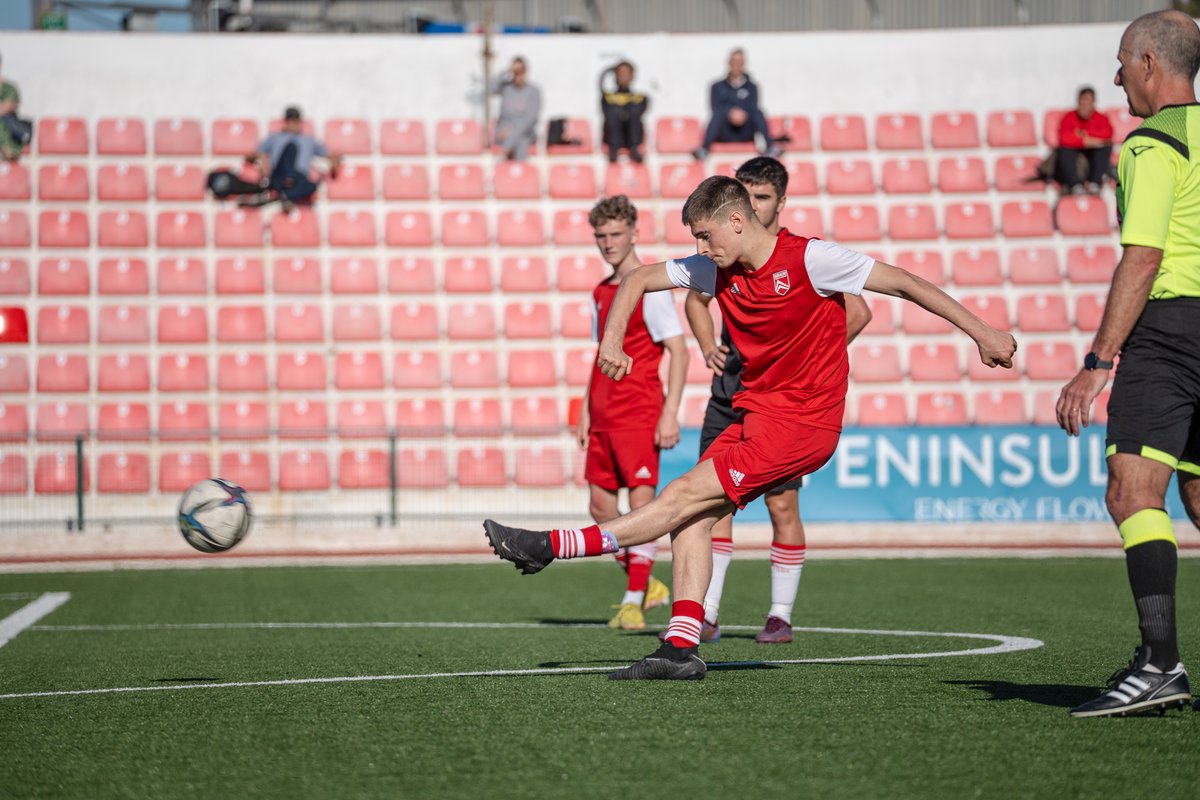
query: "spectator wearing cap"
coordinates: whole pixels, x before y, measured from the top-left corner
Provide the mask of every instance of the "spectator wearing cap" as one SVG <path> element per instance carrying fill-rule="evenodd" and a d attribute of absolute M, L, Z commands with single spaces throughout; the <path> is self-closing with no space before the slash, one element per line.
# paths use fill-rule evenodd
<path fill-rule="evenodd" d="M 526 61 L 517 56 L 512 62 L 509 69 L 491 81 L 490 91 L 500 97 L 499 113 L 496 126 L 495 140 L 503 151 L 507 159 L 522 161 L 527 157 L 529 149 L 536 141 L 536 128 L 541 109 L 541 97 L 540 88 L 528 82 Z"/>
<path fill-rule="evenodd" d="M 1063 116 L 1059 129 L 1059 147 L 1056 154 L 1055 178 L 1059 183 L 1064 193 L 1080 193 L 1085 190 L 1092 194 L 1098 193 L 1105 174 L 1109 170 L 1114 132 L 1112 124 L 1106 115 L 1095 109 L 1095 90 L 1089 86 L 1079 88 L 1077 99 L 1077 107 Z M 1086 184 L 1083 172 L 1086 163 Z"/>
<path fill-rule="evenodd" d="M 257 163 L 263 175 L 268 176 L 267 190 L 242 204 L 256 206 L 279 199 L 286 211 L 297 203 L 308 201 L 318 188 L 318 183 L 312 179 L 313 158 L 318 156 L 328 158 L 330 174 L 335 173 L 341 162 L 340 154 L 330 154 L 323 143 L 311 135 L 303 133 L 303 117 L 299 108 L 292 106 L 285 110 L 282 130 L 269 134 L 249 158 Z"/>

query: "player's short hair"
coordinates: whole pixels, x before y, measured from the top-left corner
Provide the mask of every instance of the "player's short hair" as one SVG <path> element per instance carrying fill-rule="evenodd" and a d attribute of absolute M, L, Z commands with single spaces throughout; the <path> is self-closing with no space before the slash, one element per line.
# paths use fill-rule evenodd
<path fill-rule="evenodd" d="M 1085 95 L 1091 95 L 1094 99 L 1097 93 L 1091 85 L 1084 85 L 1079 88 L 1077 92 L 1077 99 L 1081 99 Z"/>
<path fill-rule="evenodd" d="M 788 182 L 788 174 L 786 168 L 777 159 L 767 156 L 758 156 L 743 163 L 736 171 L 735 178 L 744 185 L 771 185 L 775 190 L 778 197 L 782 198 L 786 193 Z"/>
<path fill-rule="evenodd" d="M 630 62 L 626 60 L 623 60 L 616 63 L 613 68 L 614 71 L 623 67 L 625 67 L 633 71 L 635 70 L 634 65 Z"/>
<path fill-rule="evenodd" d="M 593 228 L 597 228 L 610 221 L 625 221 L 633 228 L 637 222 L 637 209 L 627 196 L 622 194 L 604 198 L 594 205 L 589 213 L 588 220 Z"/>
<path fill-rule="evenodd" d="M 744 185 L 736 179 L 725 176 L 711 176 L 700 183 L 688 198 L 683 207 L 681 217 L 684 225 L 690 225 L 694 222 L 700 222 L 712 219 L 723 209 L 731 205 L 748 217 L 754 217 L 750 196 Z"/>
<path fill-rule="evenodd" d="M 1136 19 L 1128 28 L 1134 33 L 1132 44 L 1138 57 L 1150 48 L 1158 55 L 1167 71 L 1179 76 L 1184 76 L 1194 82 L 1200 69 L 1200 31 L 1191 17 L 1178 10 L 1165 10 L 1146 14 Z"/>

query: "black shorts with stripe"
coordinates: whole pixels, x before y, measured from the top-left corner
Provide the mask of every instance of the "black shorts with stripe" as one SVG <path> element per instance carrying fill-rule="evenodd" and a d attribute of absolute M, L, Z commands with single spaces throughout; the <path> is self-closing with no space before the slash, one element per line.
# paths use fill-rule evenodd
<path fill-rule="evenodd" d="M 701 441 L 699 454 L 701 458 L 711 445 L 722 432 L 737 420 L 740 415 L 731 405 L 722 402 L 714 396 L 710 400 L 707 406 L 701 430 Z M 779 494 L 789 490 L 798 490 L 803 484 L 803 477 L 801 477 L 777 486 L 767 491 L 766 495 Z"/>
<path fill-rule="evenodd" d="M 1150 458 L 1184 472 L 1200 475 L 1200 298 L 1175 298 L 1149 301 L 1122 349 L 1108 408 L 1107 454 L 1128 453 Z"/>

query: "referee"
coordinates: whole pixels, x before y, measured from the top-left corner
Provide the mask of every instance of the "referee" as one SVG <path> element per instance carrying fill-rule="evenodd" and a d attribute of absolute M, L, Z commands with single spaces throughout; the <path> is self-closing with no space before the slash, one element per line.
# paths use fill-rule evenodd
<path fill-rule="evenodd" d="M 1113 676 L 1105 693 L 1071 710 L 1075 717 L 1120 716 L 1184 706 L 1192 700 L 1188 678 L 1179 656 L 1175 623 L 1176 541 L 1164 503 L 1171 474 L 1177 474 L 1182 501 L 1192 522 L 1200 527 L 1200 110 L 1193 85 L 1200 67 L 1200 31 L 1190 16 L 1178 11 L 1163 11 L 1141 16 L 1130 24 L 1121 38 L 1115 84 L 1123 87 L 1131 113 L 1145 121 L 1126 138 L 1120 153 L 1117 197 L 1123 255 L 1115 270 L 1101 325 L 1081 370 L 1061 391 L 1056 410 L 1059 425 L 1071 436 L 1088 424 L 1089 406 L 1107 382 L 1118 352 L 1122 358 L 1110 400 L 1106 453 L 1108 460 L 1107 507 L 1121 534 L 1142 638 L 1130 665 Z"/>

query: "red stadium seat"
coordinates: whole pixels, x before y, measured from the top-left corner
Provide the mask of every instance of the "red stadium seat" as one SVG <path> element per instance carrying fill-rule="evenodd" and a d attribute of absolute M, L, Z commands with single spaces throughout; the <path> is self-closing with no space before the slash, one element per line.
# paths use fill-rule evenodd
<path fill-rule="evenodd" d="M 11 211 L 7 209 L 0 209 L 0 248 L 28 248 L 31 242 L 30 225 L 29 217 L 22 211 Z"/>
<path fill-rule="evenodd" d="M 139 119 L 115 118 L 107 118 L 98 120 L 96 131 L 96 152 L 100 155 L 145 155 L 147 151 L 146 129 L 143 121 Z"/>
<path fill-rule="evenodd" d="M 235 483 L 252 492 L 259 491 L 265 492 L 271 489 L 271 469 L 270 458 L 266 452 L 236 450 L 221 453 L 219 465 L 221 477 Z"/>
<path fill-rule="evenodd" d="M 534 446 L 518 448 L 515 455 L 515 467 L 514 482 L 517 486 L 528 487 L 556 487 L 566 485 L 567 477 L 565 462 L 561 448 L 554 446 L 532 445 Z"/>
<path fill-rule="evenodd" d="M 204 343 L 208 341 L 207 314 L 204 306 L 193 305 L 159 307 L 157 327 L 159 343 Z"/>
<path fill-rule="evenodd" d="M 1080 332 L 1093 332 L 1099 329 L 1106 301 L 1106 294 L 1085 294 L 1077 296 L 1075 307 L 1075 325 Z"/>
<path fill-rule="evenodd" d="M 38 245 L 47 248 L 70 248 L 87 247 L 90 243 L 90 231 L 87 217 L 83 212 L 61 210 L 40 212 L 38 219 Z M 11 246 L 25 246 L 29 244 L 27 228 L 22 245 L 8 245 Z M 15 222 L 19 212 L 7 212 Z M 4 219 L 0 216 L 0 228 L 3 227 Z"/>
<path fill-rule="evenodd" d="M 422 164 L 412 164 L 405 163 L 387 165 L 384 169 L 382 191 L 384 200 L 426 200 L 430 198 L 430 180 L 426 167 Z"/>
<path fill-rule="evenodd" d="M 208 407 L 205 403 L 173 402 L 160 405 L 158 417 L 158 437 L 165 441 L 196 441 L 209 440 L 211 433 L 211 426 Z"/>
<path fill-rule="evenodd" d="M 1038 294 L 1029 296 L 1020 297 L 1017 302 L 1017 327 L 1024 332 L 1066 332 L 1071 329 L 1066 300 L 1061 294 Z"/>
<path fill-rule="evenodd" d="M 258 353 L 239 352 L 220 354 L 217 366 L 217 387 L 219 391 L 243 391 L 266 392 L 268 388 L 267 366 L 265 356 Z"/>
<path fill-rule="evenodd" d="M 787 205 L 779 215 L 779 221 L 781 225 L 795 235 L 819 238 L 825 236 L 825 230 L 820 209 L 816 206 Z M 693 245 L 694 241 L 689 232 L 687 244 Z"/>
<path fill-rule="evenodd" d="M 1046 201 L 1032 201 L 1008 202 L 1003 204 L 1001 212 L 1001 225 L 1003 235 L 1010 238 L 1049 237 L 1053 235 L 1054 228 L 1050 210 Z"/>
<path fill-rule="evenodd" d="M 385 231 L 386 245 L 393 247 L 429 247 L 433 245 L 432 223 L 429 214 L 423 211 L 411 212 L 394 211 L 387 213 Z"/>
<path fill-rule="evenodd" d="M 388 290 L 394 293 L 399 292 L 408 294 L 419 293 L 431 293 L 436 291 L 436 280 L 433 263 L 429 258 L 403 257 L 388 261 Z"/>
<path fill-rule="evenodd" d="M 565 355 L 564 375 L 566 384 L 573 387 L 588 386 L 596 361 L 596 350 L 594 346 L 589 348 L 569 350 Z"/>
<path fill-rule="evenodd" d="M 975 393 L 974 398 L 975 413 L 974 422 L 981 425 L 1022 425 L 1029 424 L 1031 420 L 1026 408 L 1025 395 L 1020 392 L 991 390 Z"/>
<path fill-rule="evenodd" d="M 427 151 L 426 133 L 423 120 L 385 120 L 381 123 L 380 132 L 380 152 L 385 155 L 425 155 Z"/>
<path fill-rule="evenodd" d="M 128 343 L 149 343 L 151 339 L 148 313 L 145 306 L 131 306 L 124 303 L 113 306 L 107 305 L 100 308 L 98 318 L 97 339 L 100 344 Z"/>
<path fill-rule="evenodd" d="M 896 393 L 865 393 L 858 396 L 857 411 L 857 424 L 864 426 L 904 426 L 910 424 L 904 395 Z"/>
<path fill-rule="evenodd" d="M 422 489 L 445 488 L 448 484 L 448 472 L 446 452 L 439 448 L 418 447 L 400 450 L 397 456 L 397 481 L 400 488 L 413 489 Z"/>
<path fill-rule="evenodd" d="M 38 265 L 37 291 L 39 295 L 86 295 L 90 293 L 90 267 L 84 259 L 57 258 L 59 259 L 42 259 Z"/>
<path fill-rule="evenodd" d="M 1036 171 L 1042 160 L 1034 156 L 1002 156 L 995 161 L 995 187 L 998 192 L 1035 192 L 1040 194 L 1043 190 L 1044 184 L 1039 178 Z"/>
<path fill-rule="evenodd" d="M 30 293 L 31 287 L 29 264 L 25 259 L 17 259 L 5 257 L 0 257 L 0 295 L 26 295 Z"/>
<path fill-rule="evenodd" d="M 278 409 L 278 434 L 281 439 L 320 439 L 327 438 L 329 434 L 329 423 L 328 412 L 325 402 L 318 400 L 300 399 L 280 403 Z"/>
<path fill-rule="evenodd" d="M 1107 116 L 1113 125 L 1113 141 L 1119 145 L 1131 132 L 1142 124 L 1142 119 L 1131 115 L 1127 106 L 1115 106 L 1101 110 Z"/>
<path fill-rule="evenodd" d="M 315 352 L 293 352 L 278 355 L 276 361 L 275 384 L 278 389 L 285 391 L 314 390 L 324 390 L 326 386 L 326 367 L 323 354 Z"/>
<path fill-rule="evenodd" d="M 497 330 L 494 310 L 490 303 L 455 303 L 450 305 L 447 316 L 447 337 L 452 340 L 490 340 L 495 338 Z"/>
<path fill-rule="evenodd" d="M 504 432 L 499 401 L 494 398 L 473 398 L 468 400 L 459 400 L 455 402 L 454 409 L 453 424 L 455 435 L 462 438 L 500 437 Z"/>
<path fill-rule="evenodd" d="M 933 392 L 918 394 L 916 400 L 916 414 L 915 421 L 917 425 L 967 425 L 966 403 L 964 396 L 958 392 Z"/>
<path fill-rule="evenodd" d="M 811 162 L 805 161 L 789 161 L 784 163 L 788 173 L 787 196 L 814 196 L 819 194 L 819 189 L 815 165 Z"/>
<path fill-rule="evenodd" d="M 1102 198 L 1085 195 L 1069 195 L 1061 198 L 1055 208 L 1056 225 L 1060 233 L 1066 236 L 1105 236 L 1114 232 L 1114 225 L 1110 220 L 1106 203 Z"/>
<path fill-rule="evenodd" d="M 148 358 L 144 355 L 138 354 L 119 353 L 115 355 L 104 355 L 100 356 L 97 374 L 98 378 L 97 388 L 101 392 L 145 392 L 150 390 L 150 370 Z"/>
<path fill-rule="evenodd" d="M 456 481 L 459 486 L 476 488 L 501 487 L 507 485 L 507 476 L 503 451 L 498 448 L 487 448 L 475 447 L 460 450 L 457 455 Z"/>
<path fill-rule="evenodd" d="M 370 390 L 381 389 L 385 386 L 382 356 L 377 352 L 338 352 L 335 359 L 334 382 L 336 388 L 344 390 Z"/>
<path fill-rule="evenodd" d="M 36 436 L 39 441 L 72 440 L 79 435 L 88 435 L 90 431 L 89 418 L 89 405 L 85 403 L 54 402 L 38 404 L 36 414 Z"/>
<path fill-rule="evenodd" d="M 1011 383 L 1019 381 L 1021 376 L 1018 368 L 1009 369 L 998 367 L 989 367 L 981 362 L 973 350 L 967 360 L 967 378 L 969 383 L 991 383 L 1004 382 Z M 1022 357 L 1019 353 L 1018 360 Z"/>
<path fill-rule="evenodd" d="M 274 262 L 273 268 L 272 289 L 275 294 L 319 294 L 322 290 L 322 280 L 320 264 L 314 259 L 297 257 L 277 258 Z"/>
<path fill-rule="evenodd" d="M 667 210 L 663 215 L 665 234 L 665 242 L 669 245 L 678 245 L 683 247 L 694 248 L 695 240 L 692 235 L 690 227 L 683 224 L 678 210 Z M 781 215 L 785 214 L 792 209 L 785 207 Z M 644 240 L 639 231 L 639 239 Z"/>
<path fill-rule="evenodd" d="M 976 157 L 961 157 L 939 159 L 937 170 L 937 189 L 944 193 L 984 193 L 989 189 L 983 159 Z"/>
<path fill-rule="evenodd" d="M 161 392 L 206 392 L 209 387 L 209 371 L 205 355 L 173 354 L 160 356 L 158 363 L 157 378 L 157 389 Z"/>
<path fill-rule="evenodd" d="M 535 247 L 544 245 L 545 239 L 541 214 L 536 210 L 509 209 L 500 211 L 497 221 L 497 233 L 498 243 L 502 246 L 514 246 Z"/>
<path fill-rule="evenodd" d="M 701 145 L 703 137 L 703 130 L 699 119 L 692 117 L 662 117 L 657 120 L 655 127 L 655 141 L 657 152 L 661 154 L 690 154 Z"/>
<path fill-rule="evenodd" d="M 435 132 L 436 148 L 438 155 L 478 155 L 483 153 L 485 137 L 481 126 L 476 120 L 454 119 L 452 120 L 441 120 L 437 122 Z"/>
<path fill-rule="evenodd" d="M 565 338 L 573 338 L 592 339 L 595 316 L 593 303 L 590 298 L 586 300 L 564 302 L 560 308 L 560 318 L 559 333 Z"/>
<path fill-rule="evenodd" d="M 89 315 L 86 307 L 61 305 L 59 306 L 44 306 L 39 309 L 37 317 L 37 341 L 41 344 L 83 344 L 89 342 L 90 330 Z"/>
<path fill-rule="evenodd" d="M 857 205 L 833 207 L 832 237 L 835 241 L 847 242 L 878 241 L 882 239 L 878 209 L 872 205 Z"/>
<path fill-rule="evenodd" d="M 903 377 L 897 348 L 893 345 L 882 345 L 881 344 L 858 344 L 852 347 L 850 356 L 851 376 L 855 382 L 897 382 Z"/>
<path fill-rule="evenodd" d="M 684 163 L 661 164 L 659 174 L 659 184 L 662 197 L 683 199 L 688 197 L 696 187 L 707 175 L 701 162 L 691 161 Z"/>
<path fill-rule="evenodd" d="M 370 128 L 368 122 L 363 119 L 343 118 L 345 119 L 331 119 L 326 122 L 324 128 L 324 142 L 329 152 L 347 155 L 371 155 L 372 147 Z"/>
<path fill-rule="evenodd" d="M 42 201 L 87 201 L 90 196 L 88 173 L 84 167 L 76 164 L 59 163 L 41 165 L 38 170 L 38 198 Z"/>
<path fill-rule="evenodd" d="M 903 159 L 889 159 L 883 162 L 882 171 L 882 190 L 888 194 L 929 194 L 932 190 L 927 162 L 921 159 Z"/>
<path fill-rule="evenodd" d="M 1074 246 L 1067 249 L 1066 259 L 1068 280 L 1073 283 L 1102 283 L 1107 284 L 1111 281 L 1117 262 L 1117 254 L 1112 246 L 1088 244 L 1083 246 Z"/>
<path fill-rule="evenodd" d="M 912 346 L 909 351 L 909 375 L 914 382 L 957 382 L 963 375 L 957 346 L 950 344 L 926 344 Z"/>
<path fill-rule="evenodd" d="M 16 162 L 2 161 L 0 165 L 0 200 L 9 201 L 29 200 L 32 195 L 32 189 L 30 175 L 25 167 Z M 65 199 L 63 198 L 47 198 L 43 197 L 40 199 Z"/>
<path fill-rule="evenodd" d="M 510 408 L 510 427 L 513 434 L 520 436 L 541 436 L 556 435 L 563 430 L 563 422 L 561 418 L 557 401 L 551 396 L 529 396 L 512 400 Z"/>
<path fill-rule="evenodd" d="M 439 327 L 437 307 L 430 303 L 403 303 L 393 307 L 391 314 L 391 338 L 396 341 L 436 341 L 439 337 Z"/>
<path fill-rule="evenodd" d="M 206 189 L 205 174 L 199 166 L 193 164 L 175 163 L 174 164 L 158 166 L 155 172 L 155 198 L 159 201 L 200 201 L 204 199 Z"/>
<path fill-rule="evenodd" d="M 90 385 L 90 376 L 87 357 L 79 355 L 69 355 L 64 352 L 53 355 L 39 355 L 37 366 L 37 392 L 68 393 L 88 392 Z"/>
<path fill-rule="evenodd" d="M 956 330 L 949 322 L 938 316 L 926 311 L 912 303 L 905 302 L 901 304 L 901 328 L 905 334 L 950 334 Z"/>
<path fill-rule="evenodd" d="M 399 400 L 396 407 L 396 431 L 398 436 L 413 437 L 440 437 L 446 433 L 446 422 L 444 409 L 440 400 L 418 399 Z"/>
<path fill-rule="evenodd" d="M 880 150 L 923 150 L 925 145 L 921 121 L 919 115 L 908 113 L 879 115 L 875 121 L 875 138 L 876 148 Z"/>
<path fill-rule="evenodd" d="M 491 263 L 489 259 L 468 257 L 464 258 L 448 258 L 444 264 L 443 283 L 443 288 L 446 292 L 463 293 L 490 293 L 493 288 Z"/>
<path fill-rule="evenodd" d="M 443 386 L 443 377 L 440 357 L 434 352 L 421 352 L 410 351 L 396 354 L 394 361 L 393 384 L 398 389 L 435 389 Z"/>
<path fill-rule="evenodd" d="M 390 469 L 387 455 L 384 451 L 376 449 L 355 448 L 342 450 L 338 459 L 338 485 L 343 490 L 366 489 L 383 489 L 389 486 Z"/>
<path fill-rule="evenodd" d="M 375 247 L 377 240 L 375 221 L 373 212 L 354 210 L 350 211 L 335 211 L 329 215 L 329 244 L 334 247 Z M 336 282 L 336 270 L 333 275 Z"/>
<path fill-rule="evenodd" d="M 1091 421 L 1098 425 L 1106 425 L 1108 421 L 1108 408 L 1111 397 L 1111 390 L 1107 389 L 1098 394 L 1092 405 L 1091 414 Z"/>
<path fill-rule="evenodd" d="M 122 402 L 101 404 L 98 411 L 97 428 L 98 439 L 106 441 L 123 440 L 145 441 L 149 439 L 151 429 L 149 407 L 143 403 L 133 403 Z"/>
<path fill-rule="evenodd" d="M 1015 248 L 1009 252 L 1008 273 L 1013 285 L 1059 284 L 1062 279 L 1061 270 L 1056 249 L 1045 247 Z"/>
<path fill-rule="evenodd" d="M 496 164 L 493 176 L 493 194 L 498 199 L 540 199 L 542 195 L 540 176 L 537 167 L 521 161 L 501 161 Z"/>
<path fill-rule="evenodd" d="M 251 342 L 265 342 L 267 327 L 264 308 L 260 306 L 225 306 L 218 308 L 216 329 L 218 342 L 228 343 Z"/>
<path fill-rule="evenodd" d="M 828 163 L 826 174 L 826 189 L 829 194 L 873 194 L 875 190 L 875 185 L 872 167 L 869 161 L 857 159 L 855 160 L 835 160 Z"/>
<path fill-rule="evenodd" d="M 149 245 L 149 237 L 146 216 L 141 211 L 104 211 L 100 213 L 98 221 L 98 243 L 100 247 L 125 248 L 143 248 Z"/>
<path fill-rule="evenodd" d="M 316 216 L 311 209 L 296 208 L 287 213 L 277 213 L 271 219 L 270 229 L 272 246 L 279 248 L 311 248 L 319 245 L 321 238 Z"/>
<path fill-rule="evenodd" d="M 382 337 L 382 322 L 378 306 L 371 304 L 354 303 L 356 304 L 341 304 L 334 307 L 332 318 L 332 332 L 334 341 L 379 341 Z"/>
<path fill-rule="evenodd" d="M 546 152 L 550 155 L 565 155 L 588 154 L 593 152 L 591 120 L 583 118 L 564 118 L 563 140 L 574 143 L 548 144 Z"/>
<path fill-rule="evenodd" d="M 866 336 L 881 335 L 893 335 L 896 330 L 895 307 L 891 299 L 883 297 L 875 297 L 868 301 L 871 314 L 871 319 L 861 333 Z"/>
<path fill-rule="evenodd" d="M 246 119 L 219 119 L 213 121 L 211 131 L 211 145 L 213 155 L 233 155 L 242 156 L 255 152 L 260 142 L 260 136 L 257 122 Z"/>
<path fill-rule="evenodd" d="M 990 205 L 986 203 L 967 203 L 948 203 L 944 209 L 946 237 L 952 239 L 992 239 L 996 233 Z"/>
<path fill-rule="evenodd" d="M 156 291 L 158 295 L 205 294 L 209 291 L 205 262 L 199 259 L 189 258 L 160 259 L 157 266 Z"/>
<path fill-rule="evenodd" d="M 0 404 L 0 441 L 9 442 L 27 440 L 29 433 L 28 413 L 25 405 L 9 404 Z"/>
<path fill-rule="evenodd" d="M 972 112 L 949 112 L 934 114 L 931 119 L 931 144 L 936 149 L 977 149 L 980 145 L 979 127 L 976 115 Z"/>
<path fill-rule="evenodd" d="M 554 387 L 558 385 L 557 374 L 553 353 L 548 350 L 519 350 L 508 353 L 508 366 L 507 381 L 509 386 L 514 388 Z"/>
<path fill-rule="evenodd" d="M 971 249 L 954 251 L 951 257 L 951 279 L 957 286 L 1002 286 L 1004 281 L 999 253 L 996 249 L 972 247 Z"/>
<path fill-rule="evenodd" d="M 38 120 L 35 138 L 39 155 L 87 155 L 89 151 L 89 144 L 86 124 L 83 119 L 73 118 L 44 117 Z"/>
<path fill-rule="evenodd" d="M 1082 363 L 1082 359 L 1071 344 L 1064 342 L 1036 342 L 1024 348 L 1025 373 L 1030 380 L 1064 381 L 1073 378 L 1079 370 Z"/>
<path fill-rule="evenodd" d="M 477 164 L 450 164 L 439 167 L 438 177 L 438 195 L 443 200 L 483 200 L 486 195 L 485 179 L 482 167 Z"/>
<path fill-rule="evenodd" d="M 986 137 L 988 146 L 993 148 L 1012 147 L 1036 147 L 1038 143 L 1033 115 L 1029 111 L 1021 110 L 990 111 L 986 118 Z"/>
<path fill-rule="evenodd" d="M 790 152 L 809 151 L 813 150 L 811 123 L 808 117 L 797 115 L 787 115 L 783 116 L 771 116 L 767 118 L 768 132 L 771 138 L 777 145 Z"/>
<path fill-rule="evenodd" d="M 908 203 L 888 208 L 888 234 L 890 239 L 900 241 L 933 240 L 938 238 L 935 214 L 932 205 L 917 203 Z"/>
<path fill-rule="evenodd" d="M 261 402 L 236 401 L 221 403 L 218 409 L 218 438 L 222 440 L 263 440 L 267 438 L 270 430 L 270 422 L 266 404 Z"/>
<path fill-rule="evenodd" d="M 534 292 L 544 292 L 549 290 L 548 268 L 544 259 L 540 257 L 533 257 L 520 256 L 516 257 L 506 257 L 502 260 L 500 269 L 501 285 L 501 291 L 505 293 Z"/>
<path fill-rule="evenodd" d="M 510 339 L 550 339 L 553 335 L 550 307 L 544 303 L 523 302 L 506 304 L 504 312 L 504 336 Z"/>
<path fill-rule="evenodd" d="M 960 298 L 961 303 L 971 311 L 993 327 L 1002 330 L 1008 330 L 1011 326 L 1011 321 L 1005 296 L 1001 294 L 979 295 Z"/>
<path fill-rule="evenodd" d="M 645 165 L 633 163 L 616 163 L 609 165 L 606 171 L 603 196 L 608 197 L 623 194 L 633 199 L 648 199 L 653 197 L 650 172 Z M 551 174 L 551 193 L 554 188 L 554 172 L 552 167 Z"/>
<path fill-rule="evenodd" d="M 868 149 L 866 126 L 864 118 L 858 115 L 834 115 L 821 118 L 819 125 L 820 147 L 824 150 L 835 151 L 864 150 Z"/>
<path fill-rule="evenodd" d="M 154 151 L 157 156 L 199 156 L 204 154 L 203 135 L 200 123 L 193 119 L 159 119 L 154 124 Z"/>
<path fill-rule="evenodd" d="M 558 290 L 567 292 L 584 291 L 590 292 L 604 277 L 608 271 L 603 261 L 595 256 L 589 256 L 578 255 L 560 257 L 556 265 L 556 286 Z"/>
<path fill-rule="evenodd" d="M 594 231 L 588 220 L 588 212 L 584 210 L 561 210 L 555 212 L 553 218 L 553 237 L 555 245 L 589 245 L 594 244 Z"/>
<path fill-rule="evenodd" d="M 555 164 L 550 167 L 548 192 L 550 197 L 554 199 L 577 199 L 594 200 L 597 195 L 597 184 L 595 174 L 590 164 Z"/>
<path fill-rule="evenodd" d="M 44 454 L 37 457 L 34 468 L 34 491 L 38 494 L 72 494 L 78 491 L 78 478 L 76 453 L 59 452 L 52 454 Z M 85 461 L 83 473 L 83 492 L 89 490 L 89 472 Z"/>
<path fill-rule="evenodd" d="M 499 386 L 499 371 L 498 360 L 495 352 L 483 350 L 470 350 L 453 353 L 451 357 L 450 370 L 450 384 L 455 389 L 471 388 L 495 388 Z"/>
<path fill-rule="evenodd" d="M 342 438 L 385 438 L 388 434 L 388 426 L 386 412 L 382 401 L 353 400 L 339 402 L 337 409 L 337 435 Z"/>
<path fill-rule="evenodd" d="M 221 258 L 217 260 L 216 269 L 215 287 L 217 294 L 262 294 L 265 289 L 265 280 L 262 259 L 237 257 L 239 258 Z"/>
<path fill-rule="evenodd" d="M 209 456 L 204 453 L 183 452 L 179 453 L 170 452 L 162 454 L 159 464 L 159 491 L 165 494 L 183 491 L 198 482 L 211 476 L 212 470 Z"/>
<path fill-rule="evenodd" d="M 374 258 L 333 258 L 330 271 L 330 290 L 336 294 L 377 294 L 380 288 L 380 282 L 378 266 Z M 333 227 L 331 220 L 331 232 Z"/>
<path fill-rule="evenodd" d="M 204 248 L 206 241 L 205 219 L 202 213 L 194 211 L 159 212 L 156 218 L 156 230 L 155 237 L 157 246 L 163 248 Z M 258 214 L 253 212 L 234 211 L 217 213 L 216 245 L 220 247 L 261 247 L 261 228 L 258 221 Z M 225 233 L 223 222 L 228 217 L 252 221 L 256 235 L 252 238 L 243 235 L 234 242 Z"/>
<path fill-rule="evenodd" d="M 375 196 L 374 174 L 370 165 L 362 165 L 351 164 L 342 166 L 336 171 L 336 175 L 331 174 L 325 182 L 326 190 L 326 195 L 330 201 L 367 201 L 374 200 Z"/>

